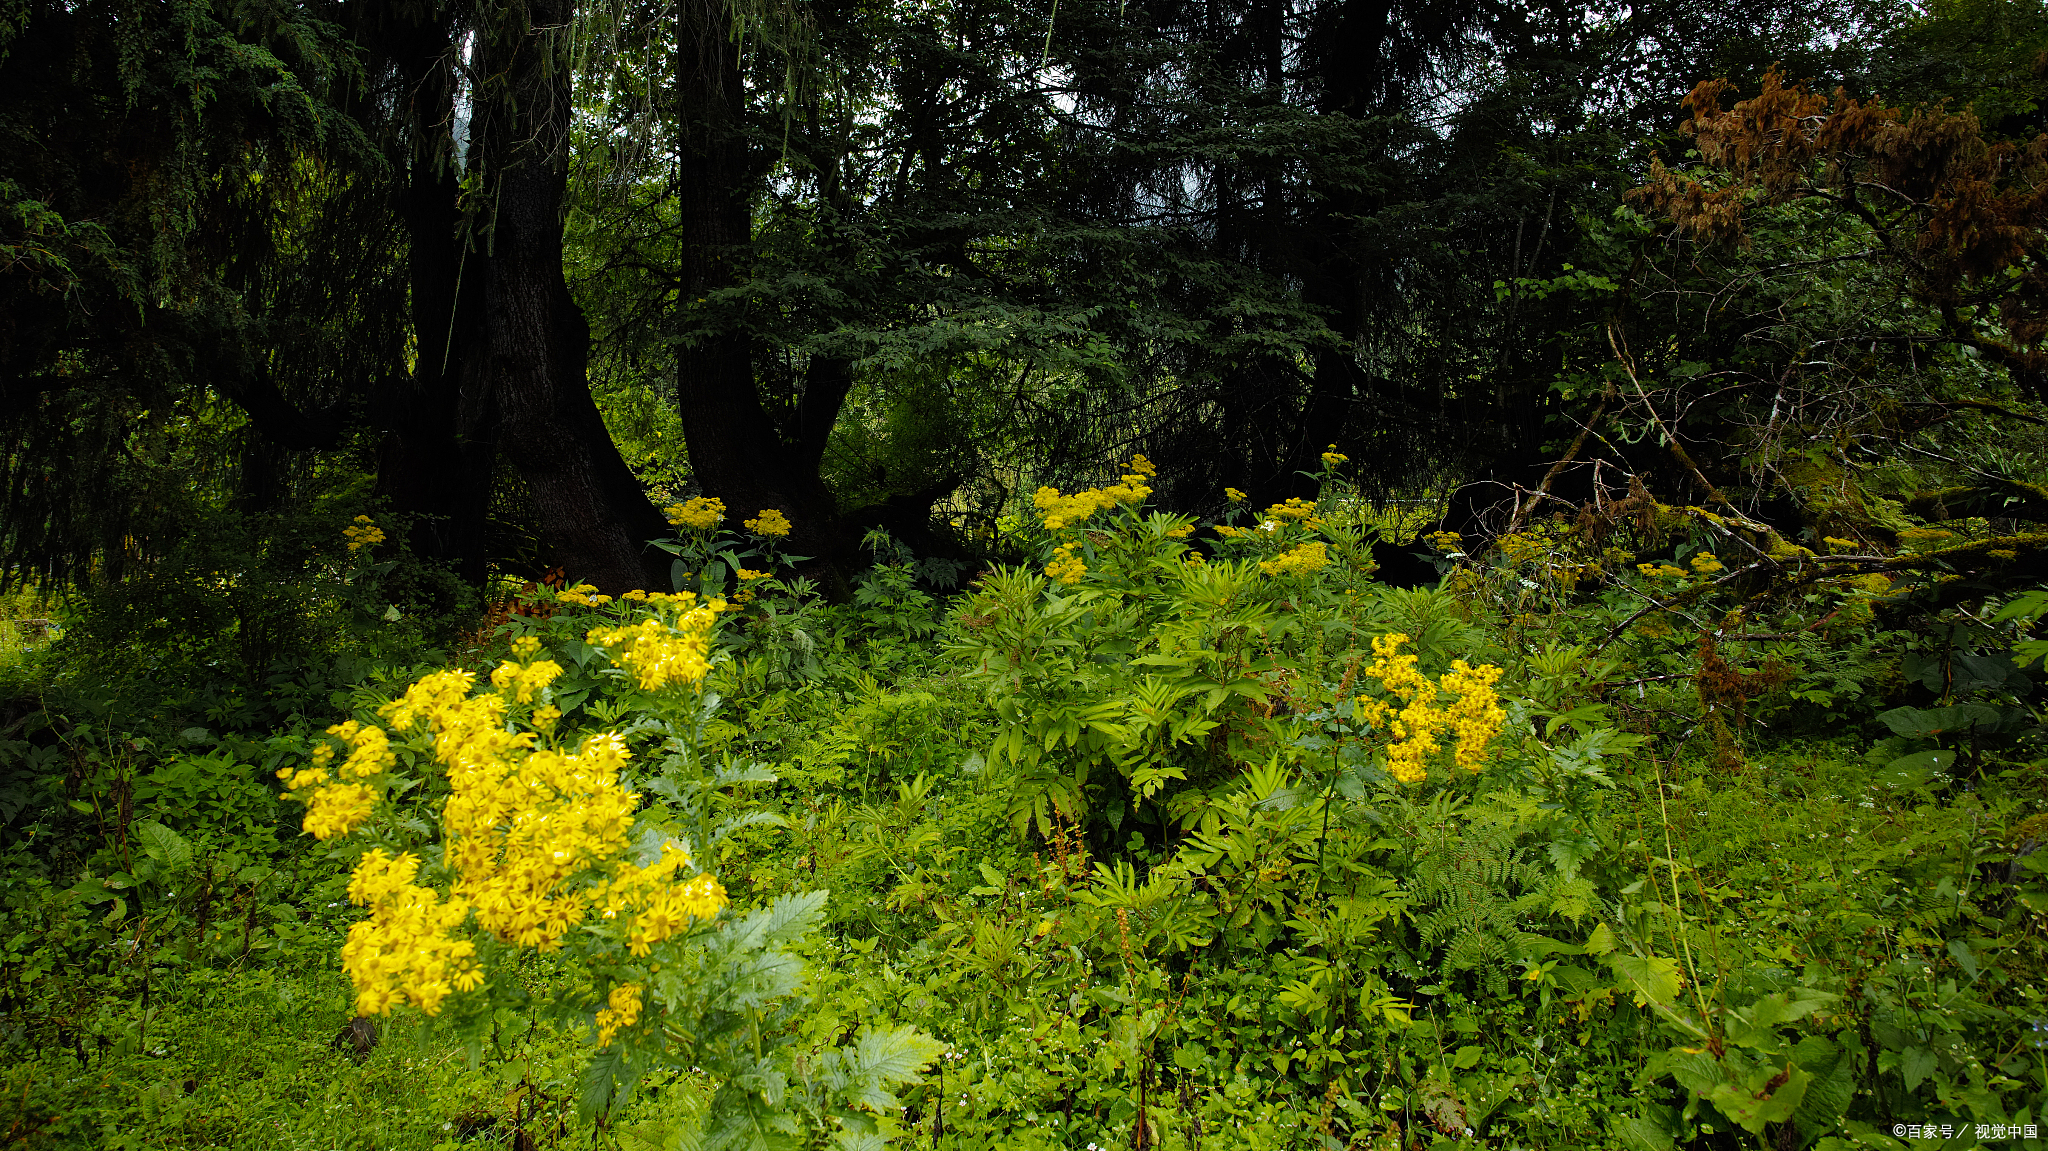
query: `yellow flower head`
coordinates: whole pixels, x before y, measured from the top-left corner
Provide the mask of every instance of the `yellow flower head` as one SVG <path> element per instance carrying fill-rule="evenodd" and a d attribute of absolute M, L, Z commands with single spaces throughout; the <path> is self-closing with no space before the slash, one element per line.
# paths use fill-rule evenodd
<path fill-rule="evenodd" d="M 1483 766 L 1487 746 L 1499 732 L 1506 717 L 1493 687 L 1503 670 L 1491 664 L 1475 668 L 1458 659 L 1436 684 L 1416 667 L 1417 656 L 1400 650 L 1410 637 L 1399 633 L 1377 637 L 1371 642 L 1376 659 L 1361 674 L 1378 681 L 1390 698 L 1358 697 L 1354 714 L 1360 724 L 1386 732 L 1391 738 L 1385 749 L 1388 771 L 1403 783 L 1418 783 L 1427 778 L 1426 761 L 1442 747 L 1437 736 L 1447 733 L 1457 741 L 1452 762 L 1475 773 Z M 1445 693 L 1455 697 L 1448 706 L 1439 703 Z"/>
<path fill-rule="evenodd" d="M 1725 570 L 1725 566 L 1713 553 L 1701 552 L 1693 556 L 1690 563 L 1695 572 L 1703 576 L 1711 575 Z"/>
<path fill-rule="evenodd" d="M 1156 477 L 1156 467 L 1143 454 L 1137 454 L 1132 457 L 1129 466 L 1130 471 L 1147 478 Z"/>
<path fill-rule="evenodd" d="M 1329 445 L 1325 452 L 1321 454 L 1321 459 L 1326 468 L 1333 468 L 1337 465 L 1348 461 L 1348 456 L 1337 451 L 1334 443 Z"/>
<path fill-rule="evenodd" d="M 1245 492 L 1227 486 L 1224 490 L 1224 494 L 1229 501 L 1235 503 L 1242 503 L 1248 498 Z"/>
<path fill-rule="evenodd" d="M 614 665 L 630 671 L 643 690 L 654 691 L 670 684 L 695 685 L 709 672 L 710 647 L 719 614 L 729 607 L 723 599 L 711 599 L 699 605 L 691 592 L 673 595 L 650 595 L 649 602 L 657 602 L 657 612 L 637 623 L 591 630 L 585 639 L 594 646 L 606 649 Z"/>
<path fill-rule="evenodd" d="M 1086 564 L 1078 557 L 1073 554 L 1074 544 L 1061 544 L 1055 551 L 1053 560 L 1045 568 L 1046 575 L 1064 586 L 1074 586 L 1081 582 L 1087 570 Z"/>
<path fill-rule="evenodd" d="M 1451 531 L 1438 531 L 1422 537 L 1433 550 L 1446 553 L 1463 551 L 1463 538 L 1459 533 Z"/>
<path fill-rule="evenodd" d="M 357 990 L 356 1011 L 363 1015 L 386 1014 L 392 1007 L 408 1002 L 433 1015 L 450 993 L 475 989 L 482 984 L 482 972 L 475 960 L 475 943 L 451 935 L 466 919 L 471 907 L 459 897 L 442 904 L 434 890 L 413 884 L 420 861 L 410 853 L 392 857 L 380 848 L 369 852 L 357 863 L 347 890 L 352 903 L 370 908 L 371 917 L 352 926 L 342 950 L 342 964 Z"/>
<path fill-rule="evenodd" d="M 1280 522 L 1297 521 L 1312 525 L 1316 508 L 1315 502 L 1298 498 L 1291 498 L 1283 503 L 1277 503 L 1268 507 L 1263 515 L 1265 519 Z"/>
<path fill-rule="evenodd" d="M 386 538 L 385 533 L 367 515 L 357 515 L 351 525 L 344 528 L 342 533 L 347 542 L 347 549 L 352 554 L 364 548 L 381 544 Z"/>
<path fill-rule="evenodd" d="M 757 518 L 744 521 L 744 526 L 749 533 L 760 537 L 785 538 L 792 532 L 792 525 L 781 510 L 771 508 L 761 510 Z"/>
<path fill-rule="evenodd" d="M 709 531 L 714 529 L 723 521 L 726 511 L 723 501 L 714 497 L 702 496 L 665 509 L 669 522 L 673 525 L 700 531 Z"/>
<path fill-rule="evenodd" d="M 623 984 L 613 988 L 608 997 L 608 1007 L 597 1012 L 598 1045 L 607 1045 L 621 1028 L 632 1026 L 638 1019 L 642 1005 L 641 1000 L 642 986 L 638 984 Z"/>
<path fill-rule="evenodd" d="M 559 602 L 591 606 L 597 606 L 611 602 L 611 597 L 597 593 L 595 585 L 580 583 L 562 590 L 556 597 Z"/>
<path fill-rule="evenodd" d="M 1298 545 L 1271 560 L 1258 562 L 1261 571 L 1269 575 L 1288 576 L 1312 574 L 1325 568 L 1329 562 L 1326 552 L 1326 545 L 1321 541 L 1313 541 Z"/>

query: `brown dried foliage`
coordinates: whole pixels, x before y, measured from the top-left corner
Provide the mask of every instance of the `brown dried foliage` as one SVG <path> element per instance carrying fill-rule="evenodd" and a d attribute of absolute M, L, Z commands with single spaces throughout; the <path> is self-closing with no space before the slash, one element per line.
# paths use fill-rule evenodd
<path fill-rule="evenodd" d="M 1725 78 L 1701 82 L 1684 101 L 1691 115 L 1683 127 L 1717 176 L 1702 180 L 1653 162 L 1649 182 L 1628 194 L 1634 204 L 1675 224 L 1680 233 L 1711 244 L 1746 244 L 1745 215 L 1750 207 L 1822 199 L 1861 219 L 1874 233 L 1880 256 L 1900 266 L 1918 296 L 1939 308 L 1950 335 L 2011 370 L 2017 383 L 2039 399 L 2048 393 L 2048 358 L 2036 346 L 2048 332 L 2048 266 L 2044 266 L 2044 229 L 2048 229 L 2048 134 L 2026 142 L 1987 139 L 1974 113 L 1938 106 L 1904 110 L 1851 98 L 1840 88 L 1829 98 L 1786 83 L 1773 69 L 1757 95 L 1722 109 L 1722 99 L 1733 87 Z M 1962 308 L 1995 321 L 2005 338 L 1990 339 Z"/>

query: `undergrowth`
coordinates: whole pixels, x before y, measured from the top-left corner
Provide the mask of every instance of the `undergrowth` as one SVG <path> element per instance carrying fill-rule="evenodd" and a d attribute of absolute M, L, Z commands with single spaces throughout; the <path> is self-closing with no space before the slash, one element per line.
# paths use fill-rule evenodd
<path fill-rule="evenodd" d="M 644 821 L 662 817 L 684 744 L 728 830 L 686 841 L 733 907 L 693 927 L 707 940 L 756 911 L 826 891 L 816 927 L 786 947 L 804 974 L 749 1026 L 775 1082 L 746 1089 L 787 1111 L 868 1035 L 926 1036 L 916 1080 L 805 1124 L 721 1127 L 722 1073 L 684 1056 L 681 1006 L 604 1034 L 604 989 L 628 977 L 588 956 L 492 943 L 487 987 L 378 1017 L 366 1042 L 337 953 L 357 911 L 343 889 L 368 840 L 306 837 L 275 773 L 303 767 L 329 724 L 386 722 L 380 709 L 446 660 L 365 658 L 354 676 L 242 728 L 161 702 L 145 721 L 50 679 L 1 744 L 9 787 L 0 1145 L 381 1148 L 924 1145 L 943 1148 L 1553 1148 L 2027 1146 L 2048 1105 L 2043 788 L 2036 596 L 1953 597 L 1918 572 L 1770 570 L 1753 559 L 1790 545 L 1696 510 L 1653 505 L 1626 522 L 1542 521 L 1490 544 L 1434 539 L 1439 586 L 1403 591 L 1373 579 L 1374 524 L 1333 474 L 1323 500 L 1205 523 L 1145 509 L 1144 466 L 1109 489 L 1041 496 L 1037 559 L 950 596 L 886 540 L 847 603 L 826 603 L 775 561 L 774 541 L 679 524 L 677 586 L 725 602 L 704 680 L 687 686 L 688 733 L 592 637 L 644 612 L 576 589 L 538 589 L 452 659 L 476 671 L 550 657 L 560 666 L 542 691 L 558 740 L 622 732 Z M 436 864 L 446 781 L 423 743 L 386 777 L 373 825 Z"/>

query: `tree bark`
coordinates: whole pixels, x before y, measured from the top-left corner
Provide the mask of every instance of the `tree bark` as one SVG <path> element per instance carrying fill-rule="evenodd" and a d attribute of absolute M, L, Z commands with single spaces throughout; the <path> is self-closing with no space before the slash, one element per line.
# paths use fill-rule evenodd
<path fill-rule="evenodd" d="M 502 450 L 527 482 L 544 545 L 572 579 L 590 582 L 609 595 L 637 588 L 666 589 L 667 558 L 646 545 L 670 530 L 616 450 L 591 395 L 587 378 L 589 327 L 567 288 L 562 262 L 571 109 L 567 30 L 573 16 L 574 0 L 533 0 L 507 13 L 508 24 L 486 46 L 486 74 L 505 76 L 504 97 L 482 115 L 479 158 L 492 199 L 481 251 L 471 250 L 467 261 L 481 277 L 480 350 L 462 366 L 463 394 L 492 398 Z"/>
<path fill-rule="evenodd" d="M 808 371 L 793 444 L 786 442 L 763 402 L 755 380 L 753 343 L 742 318 L 694 322 L 691 310 L 713 294 L 743 284 L 752 254 L 752 196 L 763 174 L 745 135 L 745 87 L 738 47 L 731 38 L 723 4 L 713 0 L 680 0 L 677 32 L 676 91 L 678 132 L 676 188 L 683 241 L 679 280 L 679 326 L 687 335 L 677 358 L 677 402 L 692 471 L 704 491 L 725 501 L 733 525 L 767 507 L 784 511 L 794 526 L 788 546 L 799 554 L 838 558 L 857 547 L 818 471 L 825 444 L 851 382 L 851 366 L 832 359 L 813 363 Z M 722 307 L 699 314 L 727 313 Z"/>
<path fill-rule="evenodd" d="M 466 277 L 468 255 L 460 238 L 460 158 L 454 154 L 455 48 L 446 24 L 426 13 L 410 21 L 392 11 L 390 23 L 374 22 L 362 34 L 390 58 L 401 81 L 399 164 L 406 174 L 395 203 L 408 239 L 409 306 L 416 350 L 411 376 L 389 382 L 374 402 L 374 417 L 386 432 L 379 451 L 376 493 L 392 511 L 410 518 L 409 542 L 415 556 L 450 564 L 466 583 L 481 585 L 490 559 L 486 531 L 497 453 L 492 404 L 487 394 L 464 400 L 461 371 L 476 347 L 476 318 L 481 276 Z"/>

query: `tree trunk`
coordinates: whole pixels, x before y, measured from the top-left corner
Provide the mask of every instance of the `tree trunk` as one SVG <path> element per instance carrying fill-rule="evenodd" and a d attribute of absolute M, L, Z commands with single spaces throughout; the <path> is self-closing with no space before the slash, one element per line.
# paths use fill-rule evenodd
<path fill-rule="evenodd" d="M 501 449 L 527 482 L 544 545 L 572 580 L 584 580 L 613 595 L 635 588 L 666 589 L 667 558 L 646 543 L 670 531 L 611 441 L 588 387 L 588 325 L 569 293 L 563 270 L 563 235 L 571 110 L 567 31 L 573 16 L 573 0 L 536 0 L 508 14 L 510 23 L 486 46 L 486 75 L 505 76 L 504 98 L 487 110 L 480 108 L 479 162 L 492 199 L 481 250 L 468 253 L 469 274 L 481 274 L 481 348 L 463 367 L 463 392 L 495 401 Z"/>
<path fill-rule="evenodd" d="M 794 444 L 786 442 L 762 400 L 754 377 L 753 346 L 742 317 L 702 321 L 691 318 L 692 309 L 712 294 L 742 284 L 752 255 L 751 198 L 762 175 L 744 134 L 745 90 L 738 48 L 729 35 L 724 6 L 714 0 L 681 0 L 677 32 L 678 167 L 675 184 L 684 243 L 679 278 L 679 326 L 687 335 L 677 359 L 677 401 L 692 470 L 703 491 L 725 501 L 732 526 L 766 508 L 782 509 L 794 524 L 790 548 L 800 554 L 838 558 L 857 547 L 818 471 L 827 439 L 851 382 L 851 365 L 833 359 L 814 362 L 806 373 L 803 400 L 793 422 Z M 731 316 L 731 309 L 717 308 L 699 314 Z"/>
<path fill-rule="evenodd" d="M 411 23 L 371 24 L 363 34 L 392 58 L 410 104 L 399 112 L 404 183 L 396 203 L 408 237 L 409 304 L 416 352 L 411 376 L 389 382 L 375 402 L 375 417 L 386 433 L 379 452 L 376 492 L 392 511 L 413 518 L 408 541 L 417 557 L 451 564 L 465 583 L 480 585 L 488 562 L 486 528 L 497 451 L 489 396 L 462 397 L 462 369 L 476 344 L 476 309 L 482 277 L 471 276 L 458 235 L 460 170 L 450 130 L 455 112 L 454 46 L 445 24 L 425 16 Z"/>

